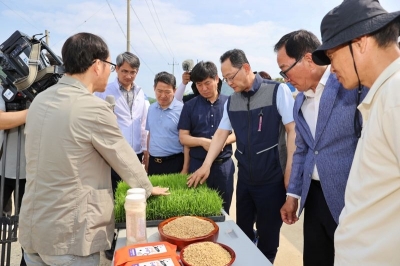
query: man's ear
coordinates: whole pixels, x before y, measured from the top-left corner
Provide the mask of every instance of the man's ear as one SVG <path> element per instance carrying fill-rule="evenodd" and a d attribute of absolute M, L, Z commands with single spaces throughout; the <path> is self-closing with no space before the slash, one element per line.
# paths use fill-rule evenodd
<path fill-rule="evenodd" d="M 244 63 L 242 67 L 243 68 L 245 69 L 247 75 L 251 70 L 250 65 L 248 63 Z"/>
<path fill-rule="evenodd" d="M 313 62 L 312 59 L 312 53 L 308 52 L 304 55 L 303 61 L 304 60 L 306 60 L 308 62 Z"/>
<path fill-rule="evenodd" d="M 354 49 L 358 49 L 361 54 L 364 54 L 366 52 L 367 48 L 367 46 L 371 44 L 372 38 L 373 37 L 367 36 L 364 36 L 357 38 L 352 41 Z"/>
<path fill-rule="evenodd" d="M 101 64 L 100 60 L 96 60 L 96 62 L 91 65 L 91 67 L 98 77 L 100 74 L 100 62 Z"/>
<path fill-rule="evenodd" d="M 312 58 L 312 53 L 309 52 L 305 54 L 303 58 L 304 62 L 305 62 L 305 66 L 307 66 L 311 69 L 314 69 L 315 68 L 315 64 Z"/>

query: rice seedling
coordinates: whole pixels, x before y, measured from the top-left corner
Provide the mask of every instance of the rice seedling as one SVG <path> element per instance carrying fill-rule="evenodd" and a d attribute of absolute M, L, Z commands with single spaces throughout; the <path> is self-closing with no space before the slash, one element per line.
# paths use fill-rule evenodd
<path fill-rule="evenodd" d="M 167 175 L 155 175 L 148 178 L 154 186 L 169 187 L 171 195 L 167 196 L 152 196 L 147 200 L 146 217 L 147 220 L 163 220 L 171 217 L 178 216 L 192 215 L 208 217 L 209 216 L 217 216 L 221 215 L 221 212 L 223 200 L 216 191 L 207 187 L 206 184 L 201 185 L 196 188 L 188 188 L 186 182 L 188 175 L 176 174 L 171 174 Z M 119 182 L 115 195 L 115 218 L 117 223 L 125 222 L 125 210 L 124 208 L 125 198 L 127 191 L 130 187 L 124 182 Z"/>

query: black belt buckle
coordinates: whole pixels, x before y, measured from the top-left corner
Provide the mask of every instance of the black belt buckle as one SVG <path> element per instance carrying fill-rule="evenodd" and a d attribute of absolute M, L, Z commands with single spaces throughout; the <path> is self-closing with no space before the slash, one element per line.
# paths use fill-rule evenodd
<path fill-rule="evenodd" d="M 162 159 L 160 158 L 154 158 L 154 161 L 157 163 L 162 163 Z"/>

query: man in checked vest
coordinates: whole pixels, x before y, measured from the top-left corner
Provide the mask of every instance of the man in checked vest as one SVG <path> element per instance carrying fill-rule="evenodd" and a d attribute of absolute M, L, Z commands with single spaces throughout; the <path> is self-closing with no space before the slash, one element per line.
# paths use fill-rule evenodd
<path fill-rule="evenodd" d="M 238 177 L 236 193 L 236 220 L 238 225 L 250 239 L 254 240 L 253 224 L 255 219 L 259 237 L 258 247 L 265 256 L 273 263 L 279 246 L 279 234 L 282 223 L 280 215 L 280 209 L 285 201 L 285 183 L 287 186 L 289 180 L 293 153 L 295 149 L 294 139 L 295 135 L 293 117 L 293 109 L 294 101 L 288 85 L 264 79 L 259 74 L 254 74 L 244 52 L 238 49 L 233 49 L 223 54 L 220 59 L 221 63 L 221 70 L 225 81 L 235 92 L 225 104 L 223 117 L 213 138 L 205 160 L 201 168 L 188 178 L 188 187 L 196 186 L 200 183 L 204 183 L 210 172 L 210 166 L 223 147 L 230 131 L 235 131 L 237 142 L 237 148 L 235 155 L 238 161 Z M 285 141 L 285 130 L 287 134 L 287 149 Z"/>

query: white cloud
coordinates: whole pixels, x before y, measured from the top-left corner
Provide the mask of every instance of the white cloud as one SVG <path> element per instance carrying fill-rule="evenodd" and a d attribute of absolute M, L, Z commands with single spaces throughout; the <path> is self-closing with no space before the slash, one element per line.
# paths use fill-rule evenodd
<path fill-rule="evenodd" d="M 245 51 L 253 69 L 267 71 L 273 77 L 278 77 L 279 69 L 276 64 L 276 56 L 272 49 L 274 45 L 285 33 L 302 28 L 312 31 L 319 37 L 319 25 L 323 16 L 336 5 L 340 4 L 341 0 L 326 1 L 314 0 L 279 1 L 271 0 L 224 1 L 206 0 L 199 2 L 191 2 L 172 0 L 141 0 L 131 2 L 136 13 L 147 32 L 146 33 L 131 9 L 131 43 L 134 49 L 130 51 L 137 53 L 143 62 L 136 80 L 149 96 L 153 96 L 152 82 L 155 74 L 161 71 L 172 71 L 172 57 L 158 31 L 154 21 L 160 21 L 177 63 L 174 70 L 179 84 L 181 79 L 181 62 L 186 59 L 201 60 L 211 60 L 219 67 L 219 57 L 226 51 L 233 48 L 239 48 Z M 75 33 L 85 31 L 100 35 L 109 45 L 112 58 L 126 50 L 126 41 L 124 35 L 126 31 L 126 0 L 108 0 L 116 17 L 122 28 L 122 32 L 106 1 L 92 1 L 79 2 L 79 0 L 59 1 L 44 0 L 33 2 L 22 0 L 6 3 L 0 2 L 0 43 L 4 41 L 17 29 L 31 35 L 42 32 L 46 29 L 50 31 L 50 46 L 59 54 L 65 39 Z M 398 0 L 382 0 L 381 4 L 390 11 L 396 10 Z M 157 16 L 154 12 L 153 4 L 156 8 Z"/>

